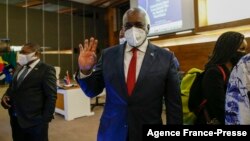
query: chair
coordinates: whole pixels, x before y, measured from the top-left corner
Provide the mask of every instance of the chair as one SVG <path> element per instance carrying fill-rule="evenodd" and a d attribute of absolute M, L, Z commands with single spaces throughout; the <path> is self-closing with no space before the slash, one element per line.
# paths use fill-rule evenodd
<path fill-rule="evenodd" d="M 101 98 L 105 96 L 106 94 L 106 90 L 104 89 L 102 93 L 95 97 L 95 103 L 91 104 L 91 111 L 93 111 L 93 109 L 97 106 L 104 106 L 105 104 L 106 103 L 101 103 L 99 102 L 99 98 Z"/>
<path fill-rule="evenodd" d="M 56 71 L 56 76 L 57 82 L 57 86 L 60 86 L 59 82 L 60 83 L 59 81 L 61 68 L 58 66 L 54 66 L 54 67 Z"/>

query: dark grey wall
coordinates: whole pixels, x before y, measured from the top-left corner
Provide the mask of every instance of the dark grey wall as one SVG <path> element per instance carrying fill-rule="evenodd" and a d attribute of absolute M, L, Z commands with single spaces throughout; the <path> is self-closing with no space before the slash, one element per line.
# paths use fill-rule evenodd
<path fill-rule="evenodd" d="M 3 37 L 7 36 L 6 35 L 6 7 L 2 5 L 0 5 L 0 38 Z"/>
<path fill-rule="evenodd" d="M 49 51 L 52 50 L 74 50 L 74 48 L 78 49 L 78 44 L 83 42 L 84 38 L 88 38 L 93 36 L 99 39 L 99 43 L 98 47 L 101 49 L 106 48 L 108 45 L 107 41 L 108 39 L 107 27 L 105 21 L 105 9 L 85 6 L 76 5 L 79 10 L 79 6 L 83 14 L 59 14 L 56 12 L 50 12 L 34 9 L 28 8 L 27 10 L 24 8 L 11 5 L 8 6 L 8 17 L 6 17 L 6 5 L 0 3 L 0 38 L 7 38 L 6 25 L 6 20 L 8 20 L 8 37 L 11 41 L 11 45 L 23 45 L 26 41 L 37 43 L 44 47 L 49 47 L 45 49 Z M 61 66 L 61 73 L 60 77 L 63 78 L 67 69 L 71 75 L 76 71 L 77 67 L 77 61 L 78 53 L 74 53 L 70 54 L 42 54 L 42 60 L 54 66 Z M 25 17 L 27 12 L 27 18 Z M 27 29 L 25 28 L 27 23 Z"/>
<path fill-rule="evenodd" d="M 26 30 L 25 26 L 26 22 L 25 15 L 25 9 L 21 8 L 13 7 L 14 6 L 9 6 L 9 16 L 7 17 L 5 17 L 9 19 L 8 25 L 9 29 L 9 37 L 15 46 L 16 45 L 21 45 L 25 43 L 26 41 Z"/>

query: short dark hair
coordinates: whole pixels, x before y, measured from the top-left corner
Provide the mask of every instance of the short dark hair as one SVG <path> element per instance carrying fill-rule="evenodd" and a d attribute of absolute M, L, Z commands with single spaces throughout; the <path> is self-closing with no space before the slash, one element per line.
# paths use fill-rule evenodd
<path fill-rule="evenodd" d="M 22 46 L 30 48 L 33 52 L 39 52 L 40 54 L 41 50 L 40 45 L 35 43 L 27 43 Z"/>
<path fill-rule="evenodd" d="M 227 63 L 237 51 L 241 45 L 244 40 L 244 35 L 238 32 L 228 31 L 230 32 L 226 32 L 221 35 L 216 42 L 211 57 L 205 67 L 208 67 L 215 64 L 219 64 L 218 65 Z"/>
<path fill-rule="evenodd" d="M 132 13 L 139 13 L 143 15 L 144 17 L 146 29 L 147 30 L 149 31 L 150 22 L 149 17 L 145 10 L 144 10 L 140 8 L 131 8 L 129 9 L 124 13 L 123 18 L 123 25 L 124 27 L 126 23 L 124 22 L 127 21 L 128 15 Z"/>

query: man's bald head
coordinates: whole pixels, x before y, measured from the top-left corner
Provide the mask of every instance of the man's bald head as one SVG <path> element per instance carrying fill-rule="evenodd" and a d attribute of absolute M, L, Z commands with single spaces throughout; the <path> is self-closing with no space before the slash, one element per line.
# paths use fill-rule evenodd
<path fill-rule="evenodd" d="M 124 15 L 123 18 L 123 23 L 124 29 L 125 31 L 129 29 L 134 26 L 138 28 L 140 28 L 146 31 L 147 34 L 149 31 L 149 27 L 150 27 L 149 23 L 149 19 L 148 16 L 145 11 L 139 8 L 132 8 L 128 10 L 127 10 Z"/>

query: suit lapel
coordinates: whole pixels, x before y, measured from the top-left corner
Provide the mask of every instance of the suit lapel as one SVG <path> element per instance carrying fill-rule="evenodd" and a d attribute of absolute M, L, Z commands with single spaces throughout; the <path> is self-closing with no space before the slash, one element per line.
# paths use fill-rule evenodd
<path fill-rule="evenodd" d="M 17 82 L 17 77 L 19 73 L 22 69 L 24 67 L 20 66 L 16 69 L 16 70 L 13 75 L 13 86 L 15 86 L 16 88 Z"/>
<path fill-rule="evenodd" d="M 124 66 L 124 55 L 125 45 L 127 44 L 124 44 L 119 46 L 119 51 L 117 55 L 117 59 L 118 57 L 116 64 L 117 65 L 119 70 L 118 69 L 119 74 L 118 75 L 121 87 L 121 92 L 122 92 L 121 96 L 126 99 L 128 98 L 127 92 L 127 88 L 125 79 Z"/>
<path fill-rule="evenodd" d="M 37 65 L 31 70 L 23 80 L 20 85 L 19 87 L 21 87 L 24 83 L 25 85 L 25 81 L 27 81 L 33 77 L 31 76 L 35 76 L 34 75 L 39 69 L 40 64 L 41 66 L 41 61 L 39 61 Z"/>
<path fill-rule="evenodd" d="M 148 72 L 152 67 L 153 62 L 154 62 L 157 55 L 156 50 L 155 52 L 155 47 L 151 44 L 149 43 L 144 57 L 141 67 L 136 83 L 135 87 L 133 91 L 133 93 L 134 93 L 137 88 L 140 88 L 140 86 L 143 81 L 143 80 L 146 76 Z M 133 97 L 134 94 L 132 94 Z"/>

